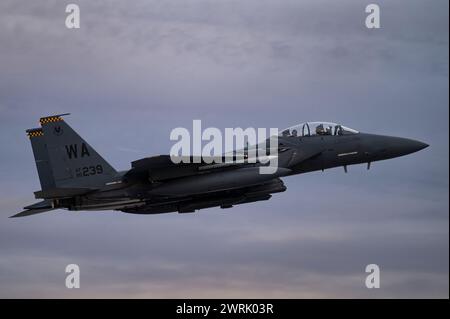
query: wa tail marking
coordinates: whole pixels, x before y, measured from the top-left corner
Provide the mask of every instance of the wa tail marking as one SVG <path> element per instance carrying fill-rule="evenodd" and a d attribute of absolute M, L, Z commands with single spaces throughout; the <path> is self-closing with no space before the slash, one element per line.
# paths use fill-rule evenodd
<path fill-rule="evenodd" d="M 78 157 L 78 144 L 71 144 L 69 145 L 65 145 L 66 152 L 69 159 L 77 159 Z M 90 154 L 89 151 L 85 143 L 81 143 L 81 152 L 80 157 L 88 156 L 89 158 Z"/>

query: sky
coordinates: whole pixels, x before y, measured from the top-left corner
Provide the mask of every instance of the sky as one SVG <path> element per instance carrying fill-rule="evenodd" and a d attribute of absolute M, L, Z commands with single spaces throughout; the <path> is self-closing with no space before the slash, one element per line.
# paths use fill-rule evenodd
<path fill-rule="evenodd" d="M 381 10 L 381 29 L 365 28 L 365 1 L 188 0 L 184 1 L 74 1 L 81 9 L 81 29 L 66 29 L 65 2 L 57 1 L 2 0 L 0 4 L 0 298 L 403 298 L 449 298 L 449 103 L 448 0 L 376 1 Z M 7 219 L 35 200 L 32 193 L 40 188 L 31 149 L 25 130 L 37 126 L 39 117 L 68 112 L 67 122 L 118 170 L 127 170 L 133 160 L 159 154 L 168 154 L 173 143 L 168 137 L 174 127 L 191 128 L 193 119 L 200 119 L 205 127 L 287 127 L 306 121 L 334 121 L 360 131 L 413 138 L 431 144 L 427 149 L 404 157 L 373 163 L 369 172 L 364 165 L 351 166 L 347 175 L 339 168 L 284 178 L 288 191 L 274 195 L 271 200 L 226 209 L 214 208 L 191 214 L 134 215 L 117 212 L 73 212 L 61 210 L 24 218 Z M 65 288 L 65 266 L 75 262 L 81 271 L 79 290 Z M 365 266 L 374 263 L 381 267 L 380 289 L 366 289 Z"/>

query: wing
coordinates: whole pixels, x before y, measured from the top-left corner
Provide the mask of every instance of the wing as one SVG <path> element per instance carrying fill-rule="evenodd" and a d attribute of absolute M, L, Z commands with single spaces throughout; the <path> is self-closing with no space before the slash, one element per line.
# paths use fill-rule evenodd
<path fill-rule="evenodd" d="M 242 157 L 236 158 L 222 156 L 221 162 L 217 163 L 213 157 L 184 157 L 182 162 L 173 161 L 170 155 L 162 155 L 144 158 L 131 162 L 132 168 L 126 173 L 124 177 L 130 179 L 138 179 L 154 181 L 161 181 L 201 174 L 226 170 L 231 170 L 245 167 L 262 165 L 258 158 L 256 161 L 251 162 L 245 154 L 248 149 L 234 152 Z M 301 147 L 297 144 L 293 143 L 288 139 L 284 138 L 280 138 L 278 142 L 278 153 L 273 156 L 278 156 L 278 166 L 282 168 L 289 168 L 316 156 L 320 155 L 323 151 L 323 145 L 320 143 L 316 145 L 308 145 L 308 147 Z"/>
<path fill-rule="evenodd" d="M 222 159 L 222 163 L 212 163 L 211 158 L 198 158 L 190 157 L 188 162 L 174 163 L 169 155 L 163 155 L 145 158 L 132 162 L 132 168 L 124 175 L 125 179 L 148 181 L 153 182 L 155 186 L 151 193 L 154 197 L 143 206 L 121 210 L 128 213 L 145 214 L 175 212 L 193 212 L 199 209 L 214 207 L 228 208 L 236 205 L 271 199 L 273 193 L 282 192 L 287 189 L 279 177 L 289 175 L 291 171 L 289 168 L 317 155 L 323 151 L 322 146 L 310 149 L 301 149 L 295 144 L 283 140 L 279 142 L 278 159 L 279 166 L 276 174 L 269 176 L 256 173 L 261 163 L 249 163 L 247 159 L 228 161 Z M 221 184 L 219 188 L 216 184 Z"/>
<path fill-rule="evenodd" d="M 170 155 L 160 155 L 158 156 L 149 157 L 133 161 L 131 164 L 132 168 L 125 174 L 124 178 L 129 179 L 145 179 L 153 181 L 160 181 L 189 176 L 196 175 L 200 173 L 215 172 L 223 170 L 232 169 L 248 166 L 254 166 L 254 164 L 249 163 L 244 160 L 226 161 L 224 157 L 221 163 L 213 163 L 213 157 L 189 157 L 189 161 L 187 161 L 176 163 L 171 159 Z"/>

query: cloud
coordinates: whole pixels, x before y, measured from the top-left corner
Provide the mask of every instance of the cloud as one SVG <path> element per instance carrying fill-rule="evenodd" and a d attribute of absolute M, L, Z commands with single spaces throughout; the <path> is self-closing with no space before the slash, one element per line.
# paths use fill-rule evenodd
<path fill-rule="evenodd" d="M 388 297 L 448 297 L 448 1 L 382 2 L 382 29 L 368 31 L 364 26 L 364 5 L 358 1 L 190 1 L 135 1 L 132 5 L 117 1 L 81 1 L 81 30 L 64 29 L 64 5 L 57 1 L 1 1 L 0 10 L 0 86 L 0 214 L 0 297 L 289 297 Z M 362 131 L 416 138 L 431 144 L 426 150 L 406 157 L 373 164 L 369 172 L 362 166 L 351 166 L 347 175 L 340 169 L 285 178 L 288 191 L 274 196 L 270 201 L 235 207 L 229 210 L 209 209 L 196 214 L 145 216 L 128 215 L 115 212 L 77 212 L 57 211 L 22 219 L 6 219 L 34 200 L 31 192 L 40 189 L 25 128 L 35 127 L 40 116 L 71 111 L 67 121 L 118 169 L 126 169 L 139 157 L 168 153 L 170 129 L 181 126 L 191 128 L 193 119 L 202 119 L 204 127 L 284 127 L 308 120 L 325 120 L 339 122 Z M 382 288 L 376 291 L 364 288 L 365 265 L 378 262 L 382 271 Z M 81 269 L 81 289 L 75 291 L 64 288 L 65 265 L 78 262 Z"/>

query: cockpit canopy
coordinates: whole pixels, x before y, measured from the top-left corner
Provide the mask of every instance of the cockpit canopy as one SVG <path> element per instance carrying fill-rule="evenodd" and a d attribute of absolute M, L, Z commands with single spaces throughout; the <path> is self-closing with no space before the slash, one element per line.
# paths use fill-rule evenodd
<path fill-rule="evenodd" d="M 285 129 L 279 132 L 279 136 L 284 136 L 303 137 L 321 135 L 343 135 L 358 134 L 359 132 L 355 130 L 339 124 L 328 122 L 305 122 Z"/>

